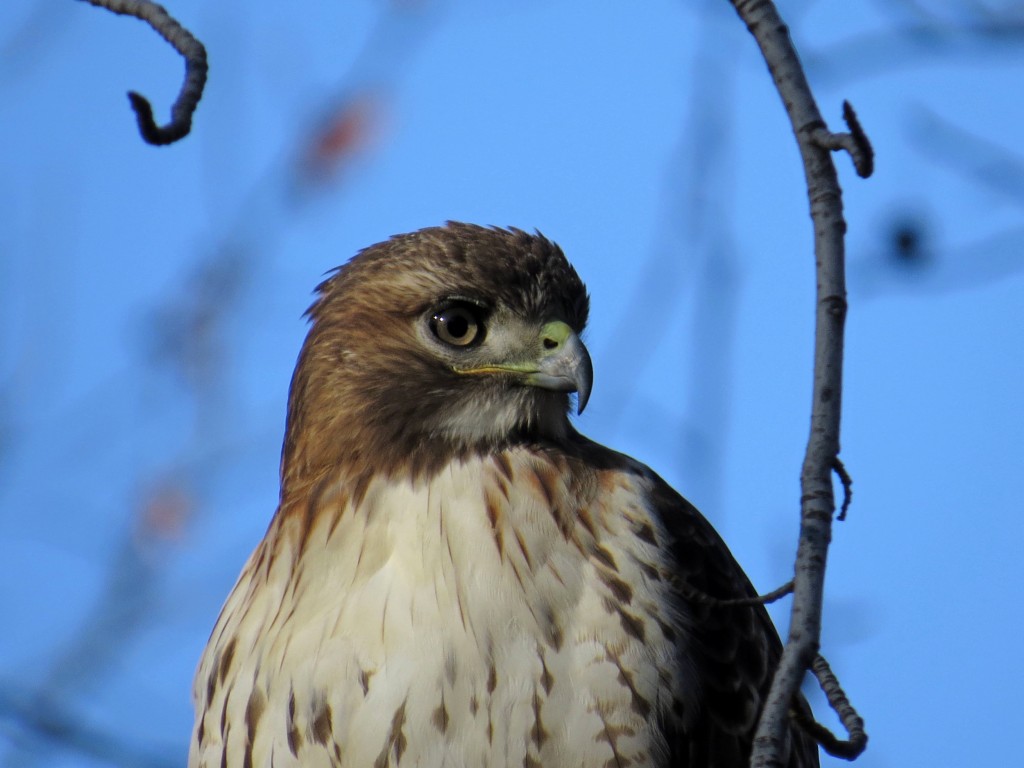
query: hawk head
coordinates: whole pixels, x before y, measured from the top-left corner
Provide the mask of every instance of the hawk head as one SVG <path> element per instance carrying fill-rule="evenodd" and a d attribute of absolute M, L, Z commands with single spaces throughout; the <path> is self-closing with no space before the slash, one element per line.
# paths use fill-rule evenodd
<path fill-rule="evenodd" d="M 539 234 L 456 223 L 397 236 L 362 251 L 318 287 L 318 298 L 309 311 L 312 326 L 302 349 L 292 382 L 282 463 L 282 491 L 301 479 L 313 479 L 329 468 L 418 475 L 435 471 L 457 456 L 498 448 L 515 441 L 562 438 L 568 431 L 569 392 L 576 392 L 580 412 L 591 390 L 592 370 L 589 354 L 580 339 L 589 312 L 586 288 L 559 248 Z"/>

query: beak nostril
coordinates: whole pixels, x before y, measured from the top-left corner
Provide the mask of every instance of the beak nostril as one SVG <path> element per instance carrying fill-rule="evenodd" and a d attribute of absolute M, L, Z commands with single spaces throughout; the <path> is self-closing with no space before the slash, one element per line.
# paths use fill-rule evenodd
<path fill-rule="evenodd" d="M 558 342 L 554 339 L 549 337 L 545 337 L 543 341 L 543 346 L 549 350 L 557 348 L 559 346 Z"/>

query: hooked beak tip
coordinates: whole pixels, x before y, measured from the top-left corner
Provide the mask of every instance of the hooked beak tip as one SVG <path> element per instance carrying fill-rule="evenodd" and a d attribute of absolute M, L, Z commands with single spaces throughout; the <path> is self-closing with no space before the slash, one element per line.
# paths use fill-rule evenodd
<path fill-rule="evenodd" d="M 579 374 L 576 378 L 577 392 L 577 415 L 581 415 L 586 407 L 589 401 L 592 388 L 593 376 L 592 362 L 584 347 L 584 353 L 579 368 Z"/>

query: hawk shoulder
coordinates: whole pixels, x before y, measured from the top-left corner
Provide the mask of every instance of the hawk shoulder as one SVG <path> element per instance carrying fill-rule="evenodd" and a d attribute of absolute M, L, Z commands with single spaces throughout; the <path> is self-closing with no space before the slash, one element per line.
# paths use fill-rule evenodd
<path fill-rule="evenodd" d="M 691 668 L 699 693 L 696 704 L 678 723 L 669 727 L 673 766 L 747 766 L 754 732 L 783 647 L 765 606 L 719 606 L 687 597 L 695 591 L 722 600 L 755 597 L 758 593 L 720 535 L 698 510 L 651 469 L 633 459 L 580 437 L 581 452 L 597 464 L 610 465 L 639 496 L 664 539 L 657 544 L 671 552 L 671 571 L 668 577 L 673 586 L 673 597 L 685 618 L 685 638 L 677 647 L 681 664 Z M 794 725 L 791 732 L 789 768 L 805 768 L 819 765 L 817 743 Z M 793 706 L 809 713 L 810 708 L 801 696 Z"/>

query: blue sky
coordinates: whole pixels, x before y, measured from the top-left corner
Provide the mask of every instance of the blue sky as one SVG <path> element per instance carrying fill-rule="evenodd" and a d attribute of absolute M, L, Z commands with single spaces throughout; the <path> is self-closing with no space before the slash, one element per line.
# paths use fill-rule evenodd
<path fill-rule="evenodd" d="M 789 578 L 796 535 L 800 467 L 809 422 L 814 275 L 808 209 L 794 140 L 754 43 L 725 2 L 337 3 L 318 8 L 261 1 L 167 4 L 207 45 L 212 70 L 191 137 L 169 148 L 141 143 L 124 92 L 138 89 L 165 116 L 180 84 L 182 63 L 144 24 L 77 3 L 10 2 L 0 7 L 0 136 L 0 621 L 0 711 L 46 705 L 94 732 L 122 731 L 130 748 L 181 765 L 191 728 L 191 675 L 221 602 L 273 512 L 288 379 L 305 331 L 302 315 L 323 272 L 392 234 L 453 219 L 537 229 L 560 243 L 591 289 L 595 389 L 578 429 L 651 465 L 712 518 L 758 586 L 766 591 Z M 1019 653 L 1024 419 L 1018 400 L 1024 385 L 1024 161 L 1019 152 L 1023 39 L 968 36 L 969 15 L 949 3 L 930 19 L 913 3 L 782 3 L 823 113 L 838 130 L 842 99 L 853 102 L 877 149 L 876 175 L 865 182 L 837 155 L 847 214 L 850 295 L 842 451 L 856 494 L 848 521 L 836 525 L 828 572 L 823 649 L 867 723 L 871 741 L 860 766 L 1012 764 L 1024 663 Z M 0 717 L 0 760 L 9 765 L 100 765 L 104 762 L 40 741 L 7 715 Z M 341 109 L 363 140 L 316 180 L 297 162 L 318 124 Z M 895 31 L 922 27 L 962 30 L 915 46 Z M 915 234 L 917 259 L 895 259 L 894 230 Z"/>

